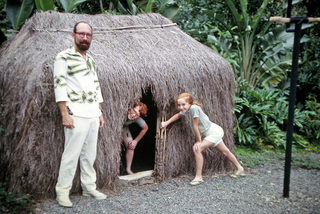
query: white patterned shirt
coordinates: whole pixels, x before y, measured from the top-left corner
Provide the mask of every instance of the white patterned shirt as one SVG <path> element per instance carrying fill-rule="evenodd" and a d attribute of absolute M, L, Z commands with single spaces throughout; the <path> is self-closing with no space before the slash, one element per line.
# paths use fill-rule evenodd
<path fill-rule="evenodd" d="M 82 56 L 73 46 L 59 53 L 56 57 L 54 65 L 54 86 L 56 102 L 66 102 L 66 104 L 72 113 L 72 114 L 76 116 L 89 118 L 94 117 L 98 117 L 102 114 L 99 108 L 99 103 L 103 102 L 100 85 L 95 68 L 95 63 L 93 59 L 90 55 L 86 54 L 86 61 Z"/>

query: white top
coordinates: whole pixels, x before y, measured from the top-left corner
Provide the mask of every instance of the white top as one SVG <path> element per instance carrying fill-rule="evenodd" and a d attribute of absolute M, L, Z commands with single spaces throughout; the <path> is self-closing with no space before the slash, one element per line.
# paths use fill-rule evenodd
<path fill-rule="evenodd" d="M 208 117 L 203 111 L 201 107 L 197 105 L 191 105 L 190 109 L 185 113 L 180 112 L 180 115 L 184 115 L 187 119 L 193 132 L 194 132 L 193 127 L 193 118 L 199 118 L 199 120 L 198 127 L 201 134 L 202 134 L 210 128 L 212 124 Z"/>
<path fill-rule="evenodd" d="M 67 106 L 75 116 L 90 118 L 93 117 L 98 117 L 102 114 L 99 108 L 99 103 L 103 102 L 100 86 L 95 68 L 95 63 L 93 59 L 90 55 L 86 54 L 86 61 L 82 56 L 73 46 L 68 49 L 59 53 L 55 59 L 54 68 L 54 86 L 55 92 L 56 102 L 61 102 L 65 101 Z"/>

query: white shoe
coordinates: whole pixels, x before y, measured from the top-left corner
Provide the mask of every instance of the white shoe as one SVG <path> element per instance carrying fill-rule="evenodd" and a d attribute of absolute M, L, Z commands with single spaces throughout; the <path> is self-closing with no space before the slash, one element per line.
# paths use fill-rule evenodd
<path fill-rule="evenodd" d="M 56 200 L 57 200 L 60 205 L 64 207 L 72 207 L 73 204 L 72 203 L 69 198 L 69 196 L 57 196 Z"/>
<path fill-rule="evenodd" d="M 91 190 L 93 191 L 83 191 L 83 196 L 87 196 L 92 197 L 98 200 L 103 200 L 107 198 L 108 197 L 104 194 L 96 190 Z"/>

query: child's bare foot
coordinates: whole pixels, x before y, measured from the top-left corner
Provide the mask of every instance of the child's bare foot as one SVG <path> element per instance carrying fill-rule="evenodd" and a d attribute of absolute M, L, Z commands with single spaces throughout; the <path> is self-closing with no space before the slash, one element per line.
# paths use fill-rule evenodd
<path fill-rule="evenodd" d="M 243 174 L 244 170 L 244 168 L 242 167 L 240 168 L 238 168 L 236 172 L 233 174 L 238 175 Z"/>
<path fill-rule="evenodd" d="M 199 176 L 194 176 L 196 177 L 192 180 L 203 180 L 202 176 L 198 177 Z"/>
<path fill-rule="evenodd" d="M 242 172 L 244 172 L 244 168 L 242 166 L 240 169 L 239 167 L 235 173 L 230 175 L 230 177 L 236 178 L 241 177 L 245 177 L 245 174 Z"/>
<path fill-rule="evenodd" d="M 128 175 L 135 174 L 130 170 L 126 170 Z"/>

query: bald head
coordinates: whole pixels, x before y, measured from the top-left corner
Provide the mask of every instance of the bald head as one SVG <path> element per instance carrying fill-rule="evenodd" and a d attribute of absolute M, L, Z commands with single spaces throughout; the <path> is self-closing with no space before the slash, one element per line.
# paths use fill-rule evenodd
<path fill-rule="evenodd" d="M 76 33 L 77 32 L 77 28 L 80 23 L 81 25 L 84 24 L 89 26 L 91 30 L 91 34 L 93 30 L 92 31 L 92 26 L 87 23 L 83 21 L 79 21 L 81 22 L 77 22 L 74 26 L 73 32 Z"/>

